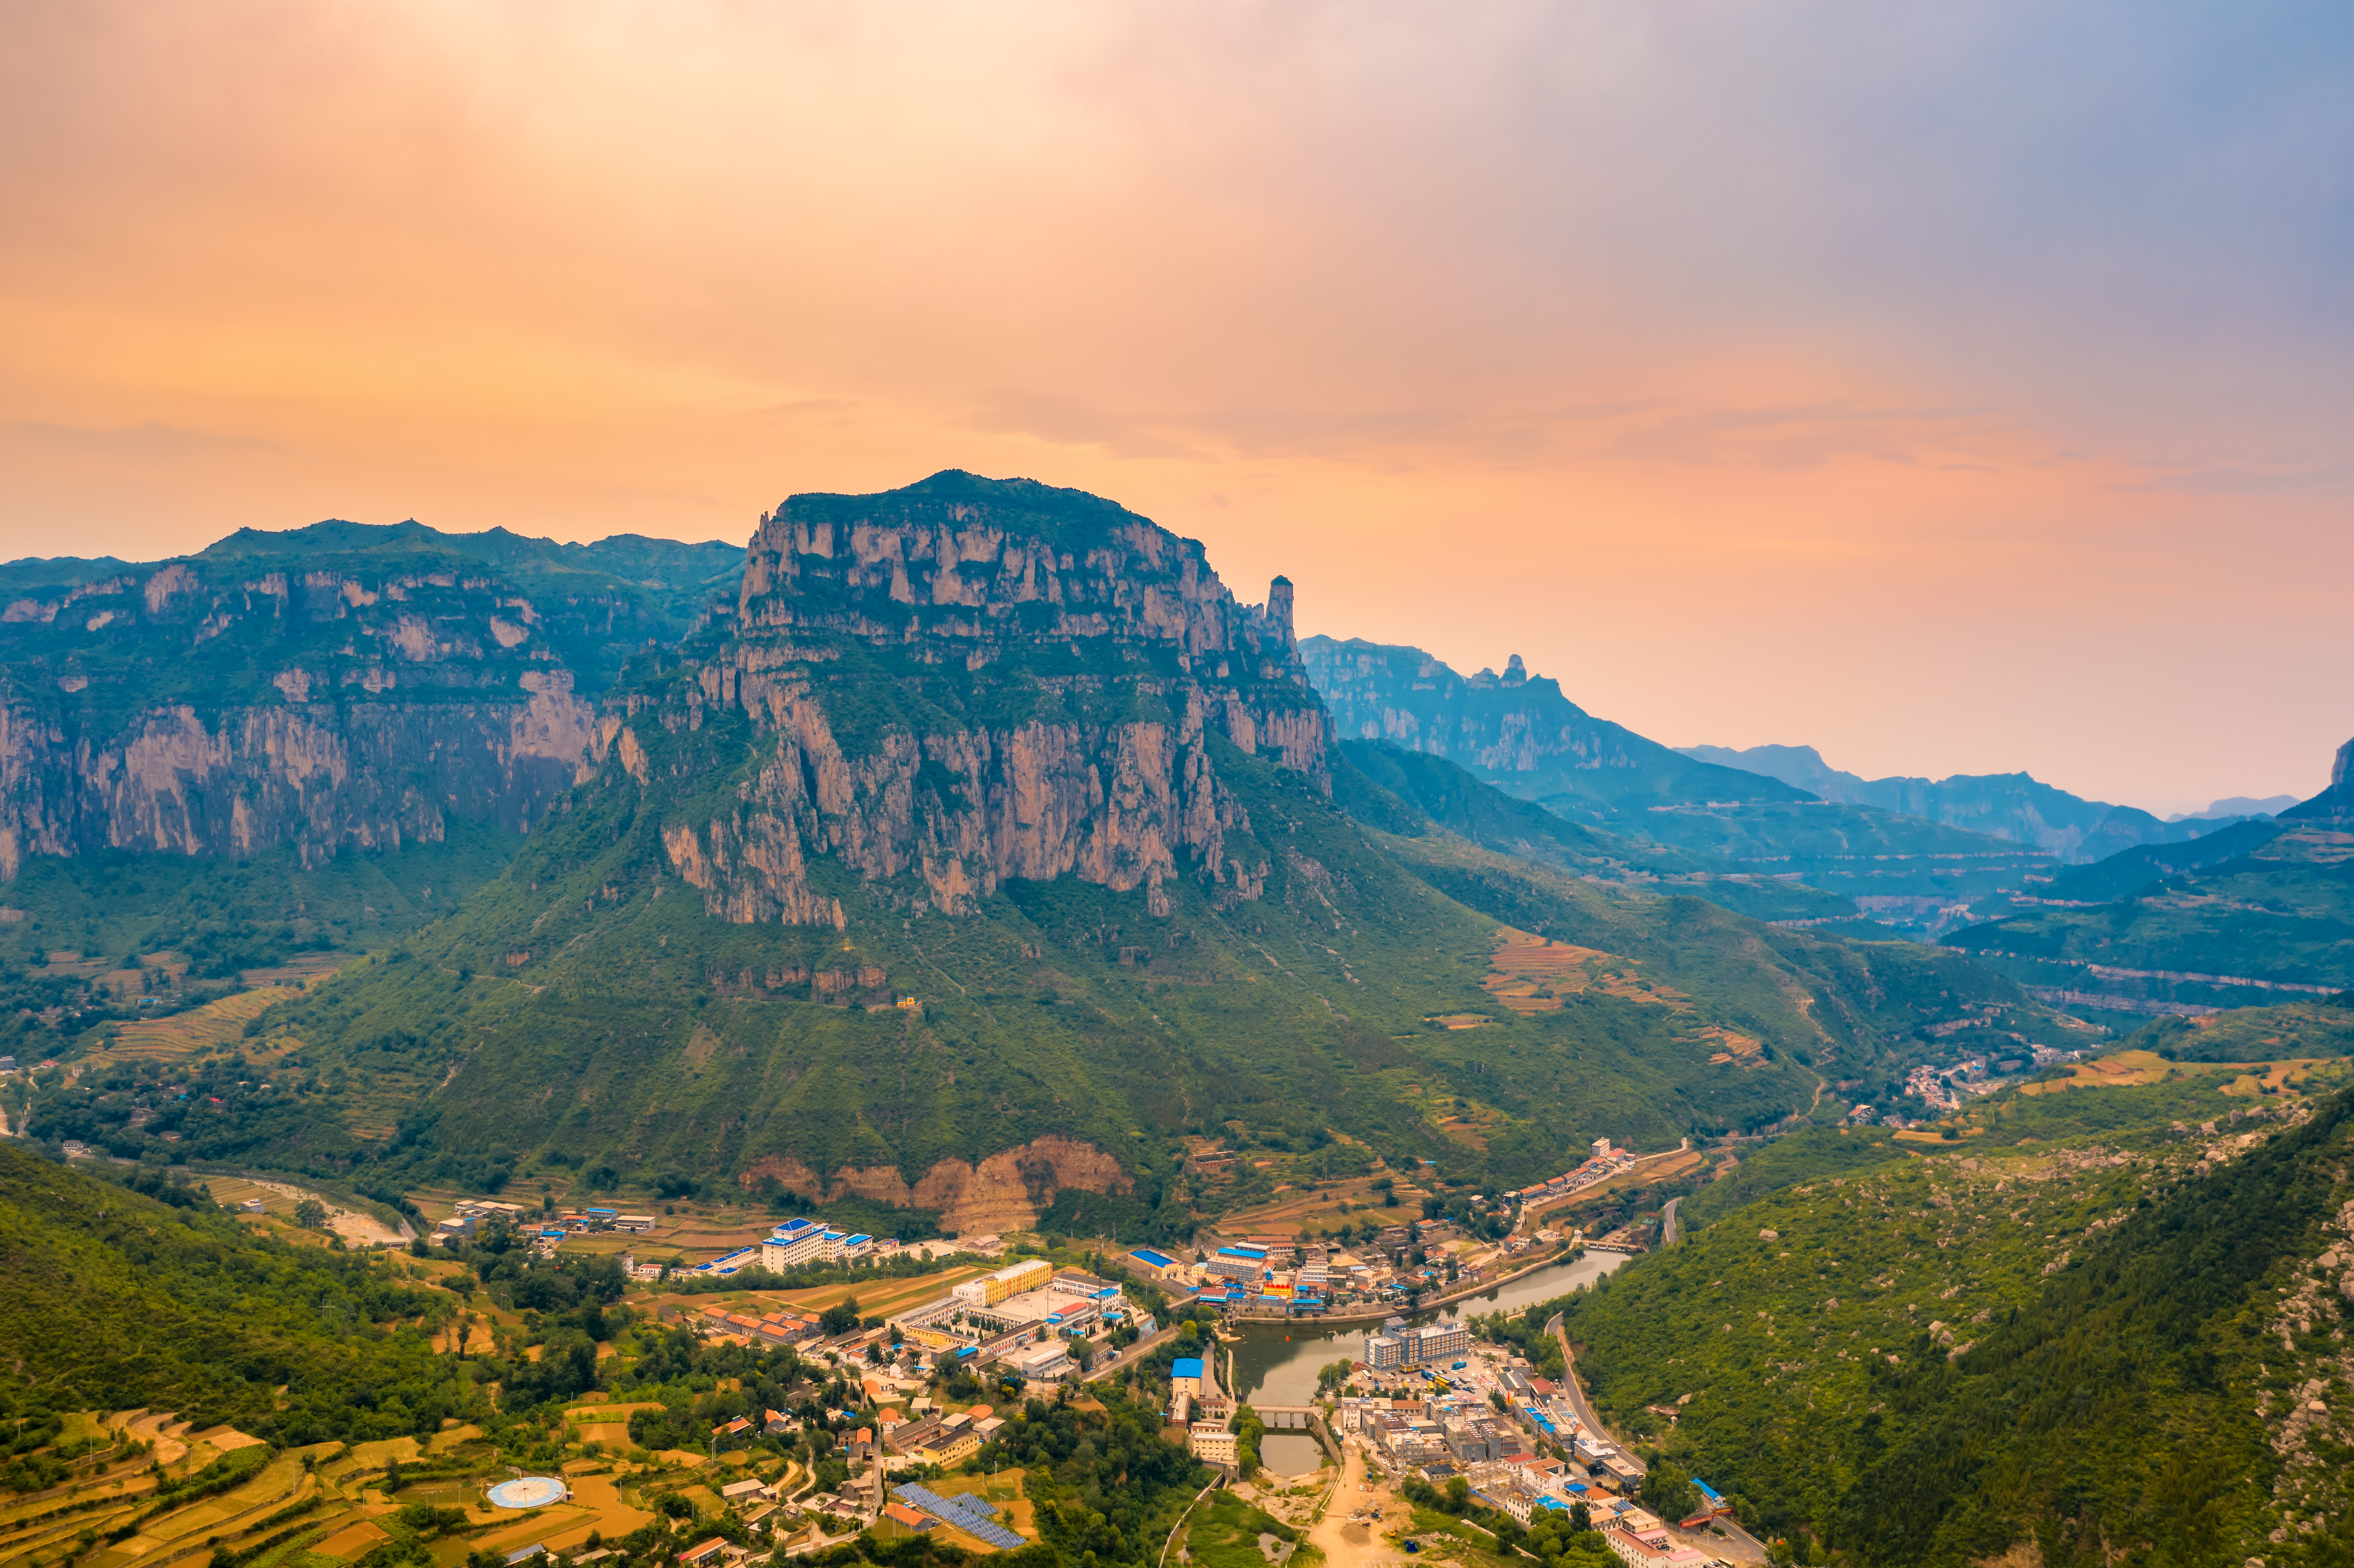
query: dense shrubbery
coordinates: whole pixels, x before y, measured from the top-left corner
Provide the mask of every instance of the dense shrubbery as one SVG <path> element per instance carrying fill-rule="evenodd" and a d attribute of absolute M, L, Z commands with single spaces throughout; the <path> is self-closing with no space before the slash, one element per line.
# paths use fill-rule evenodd
<path fill-rule="evenodd" d="M 1041 1538 L 1075 1563 L 1092 1553 L 1098 1563 L 1152 1562 L 1177 1510 L 1210 1478 L 1210 1472 L 1161 1436 L 1159 1412 L 1130 1404 L 1114 1393 L 1099 1413 L 1032 1399 L 1014 1414 L 976 1460 L 982 1467 L 1023 1466 Z"/>

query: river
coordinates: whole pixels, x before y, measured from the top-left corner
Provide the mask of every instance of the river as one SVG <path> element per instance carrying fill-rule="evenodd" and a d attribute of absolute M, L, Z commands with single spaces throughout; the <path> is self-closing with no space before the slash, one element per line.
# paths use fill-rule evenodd
<path fill-rule="evenodd" d="M 1243 1400 L 1276 1405 L 1305 1405 L 1314 1399 L 1320 1368 L 1334 1361 L 1359 1359 L 1364 1335 L 1379 1331 L 1379 1323 L 1367 1322 L 1325 1327 L 1302 1319 L 1284 1323 L 1243 1321 L 1235 1325 L 1241 1338 L 1231 1345 L 1233 1391 Z M 1552 1265 L 1437 1310 L 1426 1310 L 1408 1320 L 1420 1324 L 1440 1317 L 1512 1311 L 1564 1295 L 1614 1270 L 1628 1259 L 1617 1253 L 1592 1252 L 1574 1262 Z"/>

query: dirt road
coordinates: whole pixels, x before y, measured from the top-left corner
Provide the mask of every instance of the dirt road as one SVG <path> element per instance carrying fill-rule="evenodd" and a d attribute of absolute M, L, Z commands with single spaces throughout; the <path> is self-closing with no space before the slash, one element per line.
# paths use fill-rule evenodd
<path fill-rule="evenodd" d="M 318 1199 L 328 1211 L 327 1227 L 350 1243 L 364 1246 L 401 1246 L 408 1238 L 386 1225 L 372 1214 L 341 1206 L 326 1195 L 284 1181 L 250 1179 L 251 1184 L 299 1202 L 307 1198 Z"/>
<path fill-rule="evenodd" d="M 1359 1490 L 1367 1479 L 1363 1453 L 1354 1443 L 1343 1444 L 1344 1465 L 1341 1478 L 1323 1518 L 1308 1533 L 1308 1540 L 1326 1554 L 1329 1568 L 1406 1568 L 1408 1559 L 1381 1535 L 1384 1524 L 1405 1519 L 1407 1505 L 1390 1492 L 1386 1482 L 1377 1480 L 1372 1492 Z M 1351 1520 L 1352 1513 L 1368 1513 L 1377 1508 L 1385 1515 L 1384 1520 Z"/>

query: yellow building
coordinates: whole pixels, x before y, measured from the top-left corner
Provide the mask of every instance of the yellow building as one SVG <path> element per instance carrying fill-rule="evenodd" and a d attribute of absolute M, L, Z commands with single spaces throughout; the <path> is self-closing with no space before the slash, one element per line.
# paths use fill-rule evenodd
<path fill-rule="evenodd" d="M 960 1427 L 946 1430 L 911 1451 L 911 1456 L 922 1463 L 946 1467 L 959 1464 L 978 1452 L 981 1445 L 979 1436 L 968 1428 Z"/>
<path fill-rule="evenodd" d="M 1189 1426 L 1189 1449 L 1193 1457 L 1206 1463 L 1232 1467 L 1237 1463 L 1236 1436 L 1221 1421 L 1195 1421 Z"/>
<path fill-rule="evenodd" d="M 1016 1295 L 1043 1287 L 1052 1281 L 1054 1266 L 1044 1258 L 1034 1258 L 997 1270 L 984 1278 L 986 1304 L 994 1305 Z"/>

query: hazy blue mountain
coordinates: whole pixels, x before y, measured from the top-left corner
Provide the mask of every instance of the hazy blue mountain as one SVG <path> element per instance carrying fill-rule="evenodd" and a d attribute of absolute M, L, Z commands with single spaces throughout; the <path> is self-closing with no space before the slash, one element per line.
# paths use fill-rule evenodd
<path fill-rule="evenodd" d="M 1516 654 L 1500 675 L 1490 669 L 1467 677 L 1419 648 L 1317 636 L 1301 640 L 1301 660 L 1331 715 L 1335 736 L 1350 743 L 1379 743 L 1452 762 L 1477 779 L 1575 823 L 1703 859 L 1735 874 L 1793 881 L 1850 899 L 1874 922 L 1918 936 L 1933 936 L 1965 916 L 1971 903 L 2049 868 L 2050 855 L 2040 846 L 1882 808 L 1829 798 L 1796 775 L 1776 776 L 1694 758 L 1586 713 L 1551 678 L 1529 673 Z"/>
<path fill-rule="evenodd" d="M 1567 697 L 1555 678 L 1530 675 L 1516 653 L 1500 675 L 1488 668 L 1468 677 L 1417 648 L 1313 635 L 1299 641 L 1300 659 L 1331 713 L 1337 739 L 1381 742 L 1444 758 L 1522 798 L 1541 800 L 1564 816 L 1594 822 L 1649 807 L 1717 801 L 1788 801 L 1807 799 L 1806 791 L 1750 771 L 1694 760 L 1611 721 L 1596 718 Z"/>
<path fill-rule="evenodd" d="M 2166 820 L 2169 822 L 2219 819 L 2231 820 L 2274 815 L 2298 802 L 2299 797 L 2293 795 L 2277 795 L 2264 798 L 2238 796 L 2217 800 L 2202 811 L 2171 814 Z"/>
<path fill-rule="evenodd" d="M 2354 878 L 2349 875 L 2345 830 L 2354 820 L 2354 796 L 2341 751 L 2332 788 L 2270 819 L 2247 819 L 2178 846 L 2141 846 L 2057 874 L 2047 884 L 1982 901 L 1972 910 L 1978 923 L 1946 938 L 2052 1001 L 2127 1013 L 2202 1012 L 2334 992 L 2354 985 Z"/>
<path fill-rule="evenodd" d="M 2041 848 L 2067 863 L 2090 863 L 2137 845 L 2181 842 L 2258 811 L 2222 814 L 2222 807 L 2243 802 L 2220 801 L 2204 815 L 2164 821 L 2139 809 L 2087 800 L 2035 779 L 2029 774 L 1956 775 L 1941 780 L 1900 776 L 1872 779 L 1829 766 L 1812 746 L 1766 745 L 1745 748 L 1702 746 L 1676 748 L 1696 760 L 1752 771 L 1833 800 L 1878 808 Z M 2269 812 L 2294 801 L 2285 796 L 2274 802 L 2243 802 Z"/>

